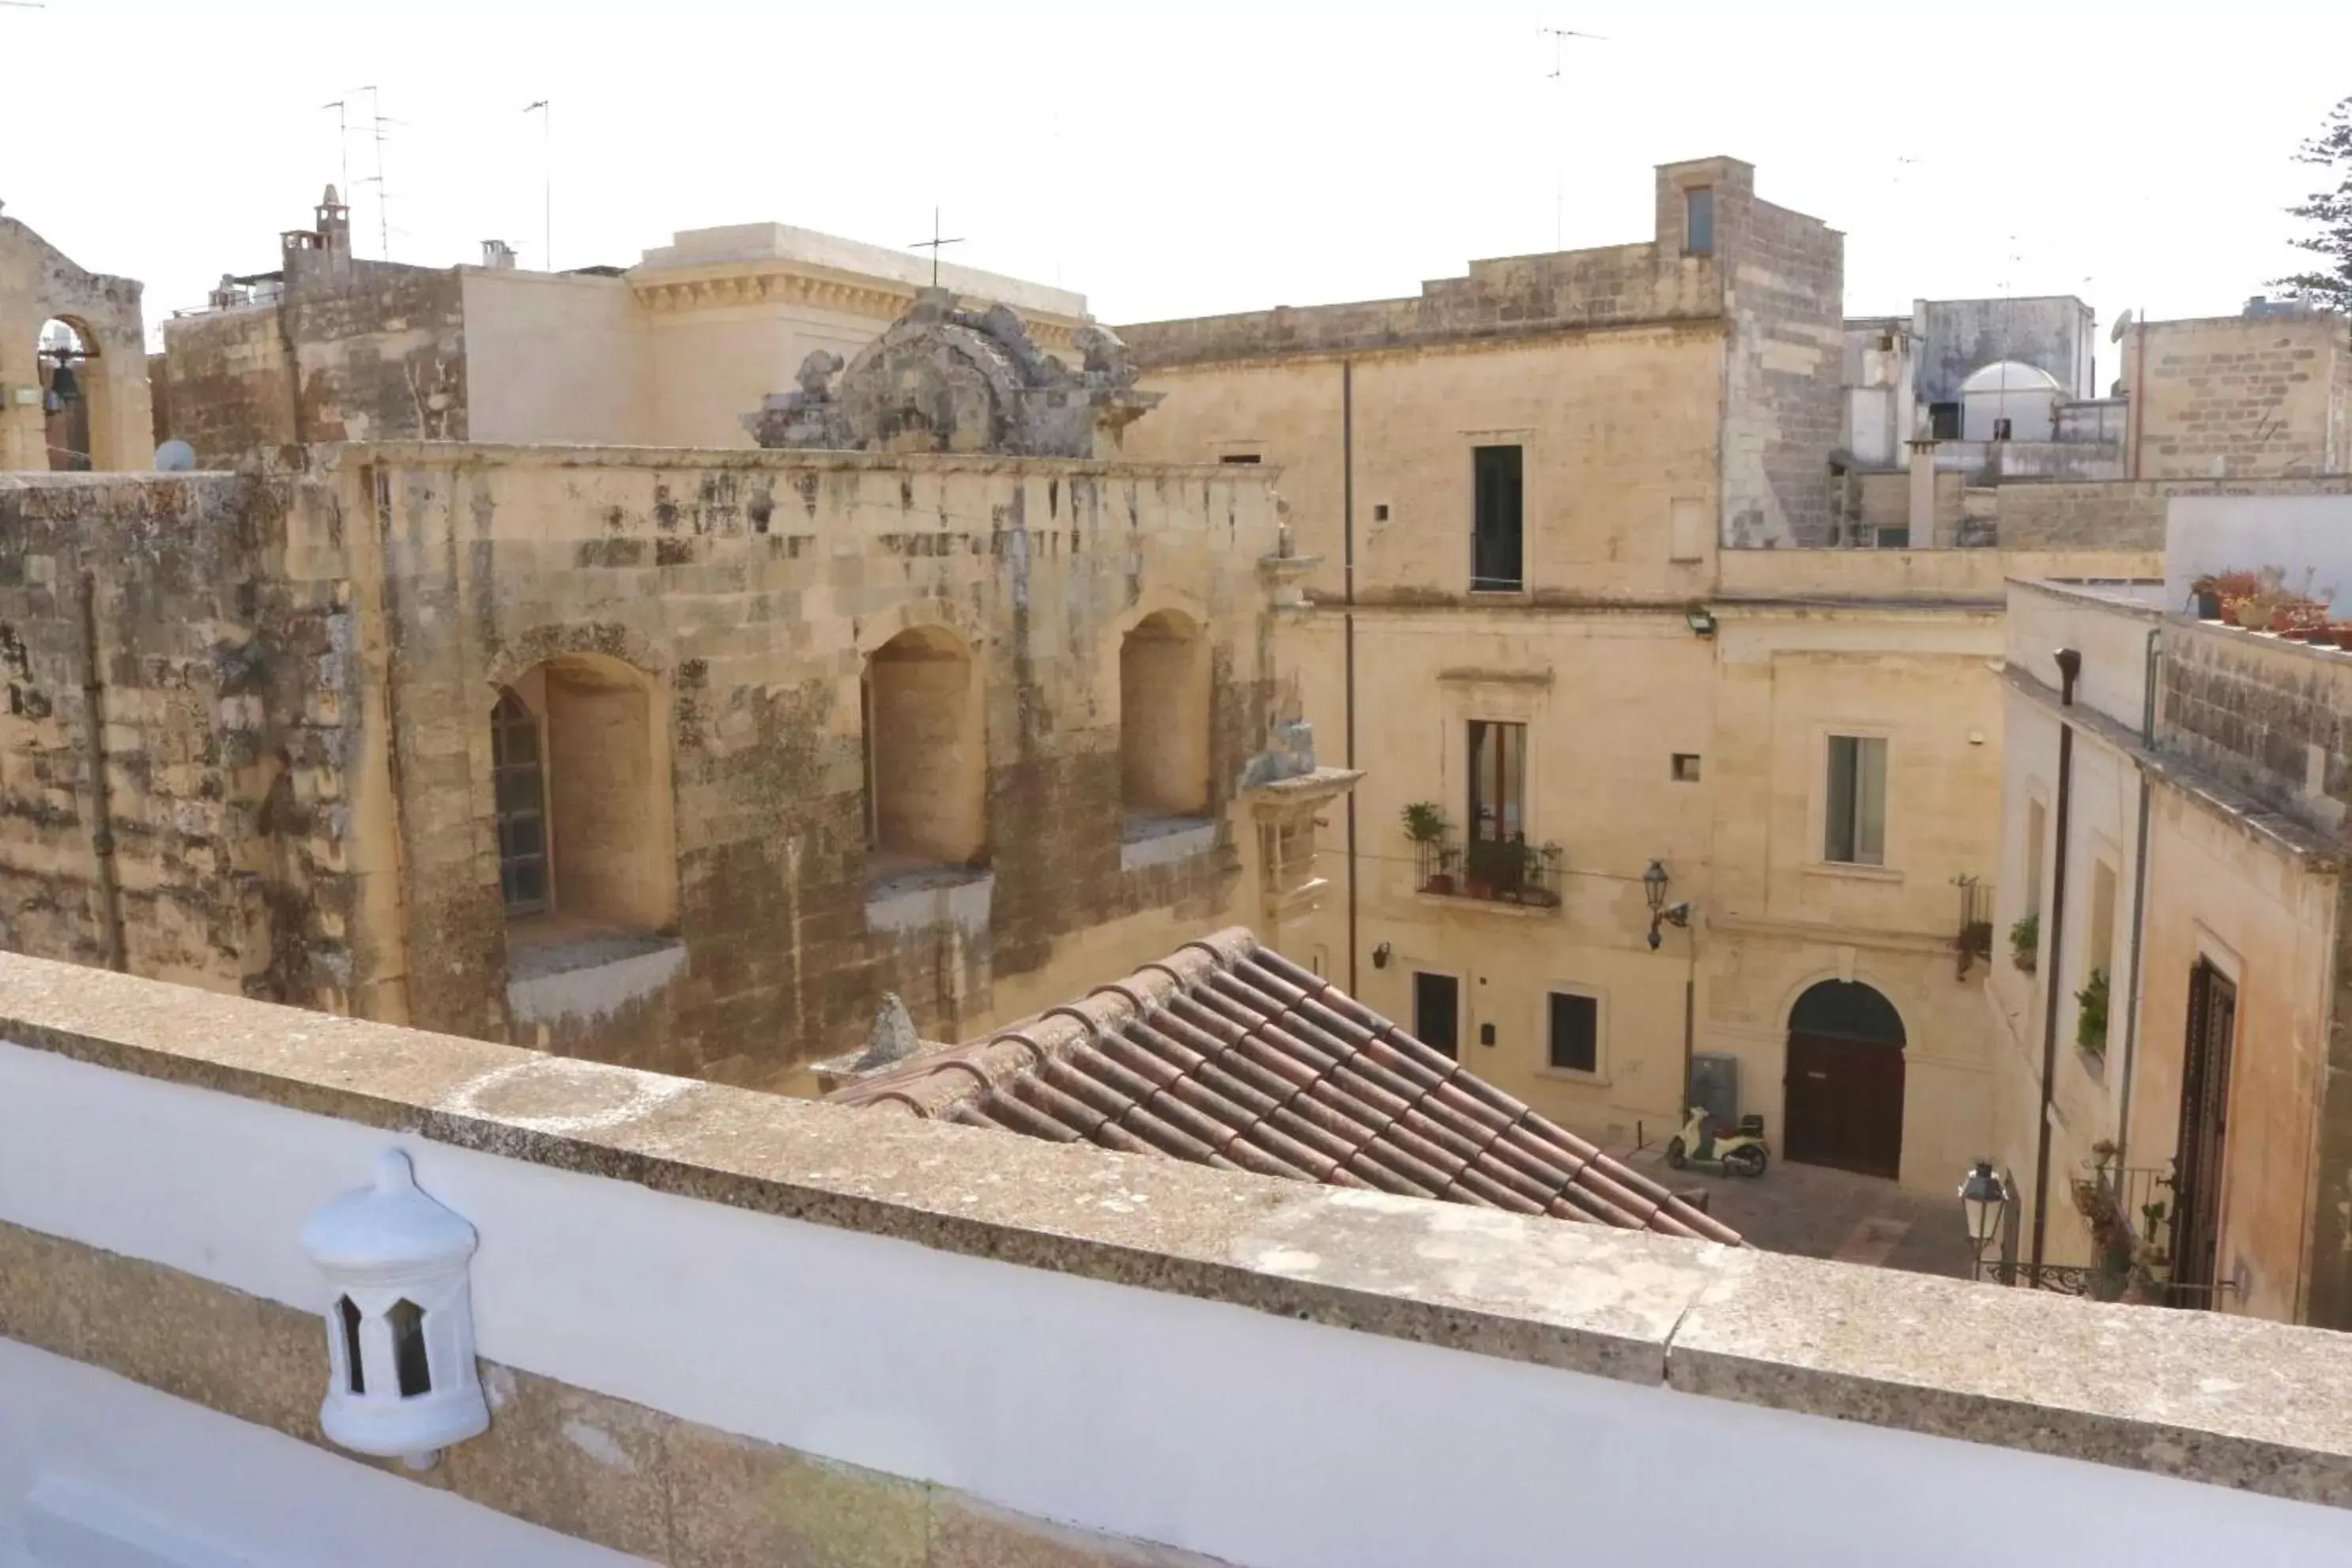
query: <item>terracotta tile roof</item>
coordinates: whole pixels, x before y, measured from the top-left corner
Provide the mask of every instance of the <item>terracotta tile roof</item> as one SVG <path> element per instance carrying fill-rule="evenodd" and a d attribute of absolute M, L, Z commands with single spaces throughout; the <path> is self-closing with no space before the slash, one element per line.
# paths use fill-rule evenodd
<path fill-rule="evenodd" d="M 1480 1079 L 1237 927 L 1192 944 L 1076 1003 L 893 1066 L 831 1093 L 829 1100 L 1131 1152 L 1161 1153 L 1203 1164 L 1738 1244 L 1738 1234 Z"/>

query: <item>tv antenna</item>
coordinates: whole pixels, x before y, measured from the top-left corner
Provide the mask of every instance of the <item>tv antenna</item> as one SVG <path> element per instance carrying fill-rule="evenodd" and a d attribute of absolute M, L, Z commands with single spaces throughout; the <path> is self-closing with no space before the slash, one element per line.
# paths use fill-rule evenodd
<path fill-rule="evenodd" d="M 1564 50 L 1568 40 L 1608 41 L 1607 37 L 1572 29 L 1547 26 L 1539 28 L 1539 35 L 1551 38 L 1555 61 L 1547 78 L 1555 83 L 1555 251 L 1564 248 L 1564 199 L 1566 136 Z"/>
<path fill-rule="evenodd" d="M 525 106 L 522 113 L 539 112 L 542 116 L 543 216 L 543 267 L 550 272 L 553 272 L 551 244 L 551 110 L 550 100 L 541 99 Z"/>
<path fill-rule="evenodd" d="M 372 84 L 347 90 L 344 99 L 349 100 L 362 94 L 367 95 L 369 106 L 367 121 L 374 148 L 375 173 L 357 183 L 373 183 L 377 187 L 380 251 L 383 260 L 390 260 L 389 243 L 388 199 L 383 160 L 386 126 L 405 123 L 384 116 L 381 112 L 379 89 Z M 340 107 L 341 101 L 329 107 Z"/>
<path fill-rule="evenodd" d="M 940 211 L 935 205 L 933 236 L 929 239 L 912 242 L 909 248 L 929 248 L 931 253 L 931 286 L 935 288 L 939 286 L 940 249 L 947 245 L 965 242 L 960 237 L 942 237 L 940 234 Z"/>

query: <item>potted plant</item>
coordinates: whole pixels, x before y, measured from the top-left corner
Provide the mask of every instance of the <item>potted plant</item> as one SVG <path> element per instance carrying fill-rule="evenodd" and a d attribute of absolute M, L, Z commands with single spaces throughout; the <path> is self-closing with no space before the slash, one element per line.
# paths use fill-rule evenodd
<path fill-rule="evenodd" d="M 2013 923 L 2010 931 L 2010 941 L 2013 963 L 2021 973 L 2032 973 L 2035 972 L 2038 957 L 2039 933 L 2039 913 L 2029 913 Z"/>
<path fill-rule="evenodd" d="M 2104 1058 L 2106 1047 L 2108 1018 L 2109 984 L 2105 970 L 2095 969 L 2084 987 L 2077 992 L 2077 1044 L 2085 1053 Z"/>
<path fill-rule="evenodd" d="M 2329 630 L 2329 639 L 2337 647 L 2346 651 L 2352 651 L 2352 621 L 2330 622 Z"/>
<path fill-rule="evenodd" d="M 1451 858 L 1442 847 L 1450 826 L 1440 805 L 1430 802 L 1417 802 L 1407 805 L 1402 813 L 1404 833 L 1417 847 L 1421 891 L 1450 895 L 1455 890 Z"/>

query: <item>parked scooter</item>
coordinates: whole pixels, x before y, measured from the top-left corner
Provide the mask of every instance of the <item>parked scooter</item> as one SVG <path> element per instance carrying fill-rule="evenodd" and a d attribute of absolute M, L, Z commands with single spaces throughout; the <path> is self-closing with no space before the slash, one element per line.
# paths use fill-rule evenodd
<path fill-rule="evenodd" d="M 1681 1131 L 1667 1142 L 1664 1152 L 1667 1164 L 1679 1171 L 1694 1163 L 1716 1166 L 1724 1173 L 1752 1178 L 1762 1176 L 1769 1163 L 1769 1150 L 1763 1135 L 1763 1118 L 1754 1113 L 1742 1118 L 1737 1132 L 1711 1125 L 1706 1108 L 1694 1106 Z"/>

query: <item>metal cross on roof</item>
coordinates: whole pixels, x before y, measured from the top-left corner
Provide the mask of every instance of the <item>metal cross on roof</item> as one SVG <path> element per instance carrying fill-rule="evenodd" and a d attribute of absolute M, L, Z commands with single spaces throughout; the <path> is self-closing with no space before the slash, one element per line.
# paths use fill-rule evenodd
<path fill-rule="evenodd" d="M 946 245 L 964 242 L 961 237 L 940 237 L 940 208 L 934 207 L 933 237 L 929 239 L 912 242 L 910 248 L 929 248 L 931 252 L 931 286 L 937 288 L 939 281 L 940 249 Z"/>

